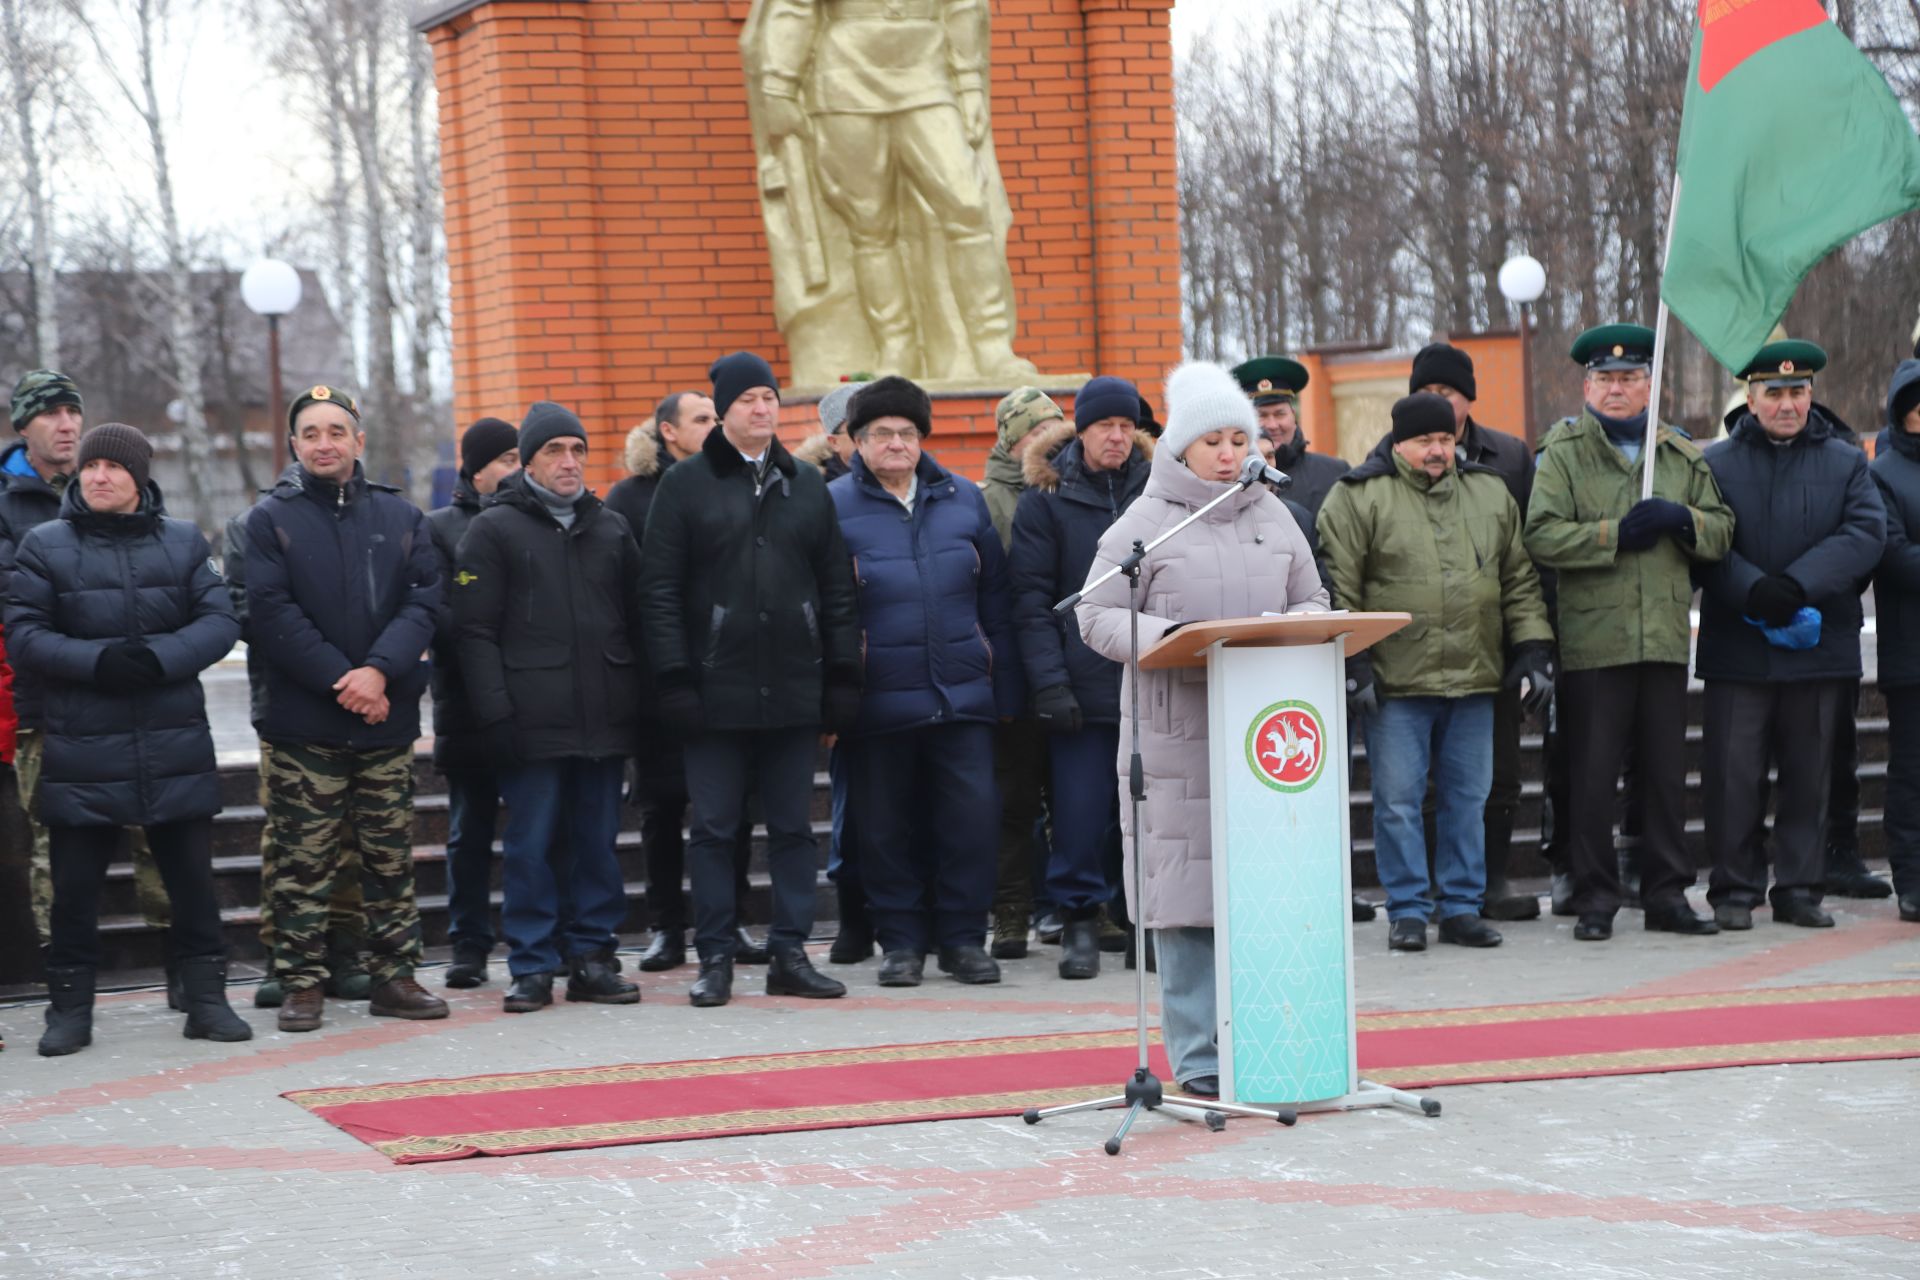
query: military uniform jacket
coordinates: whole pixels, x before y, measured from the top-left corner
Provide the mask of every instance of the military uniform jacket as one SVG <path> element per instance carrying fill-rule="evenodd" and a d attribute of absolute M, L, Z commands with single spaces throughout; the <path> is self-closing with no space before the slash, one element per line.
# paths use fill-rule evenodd
<path fill-rule="evenodd" d="M 1558 571 L 1558 627 L 1562 667 L 1583 670 L 1646 662 L 1686 663 L 1689 654 L 1692 565 L 1721 560 L 1733 540 L 1734 519 L 1698 446 L 1663 424 L 1656 441 L 1654 495 L 1686 506 L 1692 519 L 1693 541 L 1666 535 L 1644 552 L 1620 552 L 1617 521 L 1640 499 L 1642 466 L 1628 460 L 1589 413 L 1556 431 L 1540 454 L 1525 525 L 1525 548 L 1538 565 Z"/>
<path fill-rule="evenodd" d="M 1805 429 L 1786 446 L 1774 445 L 1751 414 L 1743 413 L 1729 436 L 1703 453 L 1737 522 L 1726 558 L 1699 571 L 1702 598 L 1695 671 L 1701 679 L 1772 683 L 1817 679 L 1859 679 L 1862 673 L 1859 633 L 1862 625 L 1861 590 L 1880 560 L 1886 537 L 1886 512 L 1862 450 L 1838 433 L 1835 422 L 1816 404 Z M 1791 651 L 1768 644 L 1759 628 L 1744 619 L 1752 584 L 1769 574 L 1785 574 L 1803 587 L 1808 603 L 1822 613 L 1821 641 L 1811 650 Z"/>
<path fill-rule="evenodd" d="M 1553 640 L 1536 575 L 1523 546 L 1519 511 L 1501 478 L 1469 462 L 1434 480 L 1395 454 L 1369 459 L 1337 484 L 1318 514 L 1317 529 L 1338 605 L 1354 611 L 1403 611 L 1413 615 L 1413 623 L 1368 650 L 1382 695 L 1455 697 L 1496 692 L 1504 675 L 1506 651 L 1522 643 Z"/>

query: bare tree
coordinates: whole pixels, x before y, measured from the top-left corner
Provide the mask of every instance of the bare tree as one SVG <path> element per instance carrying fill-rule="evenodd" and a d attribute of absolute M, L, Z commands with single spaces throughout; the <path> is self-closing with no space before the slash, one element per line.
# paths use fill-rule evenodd
<path fill-rule="evenodd" d="M 46 37 L 57 14 L 51 0 L 0 0 L 0 56 L 4 57 L 14 109 L 13 124 L 29 221 L 28 298 L 38 363 L 45 368 L 60 365 L 60 336 L 54 252 L 53 208 L 41 151 L 57 105 L 49 72 L 62 64 L 47 55 Z"/>

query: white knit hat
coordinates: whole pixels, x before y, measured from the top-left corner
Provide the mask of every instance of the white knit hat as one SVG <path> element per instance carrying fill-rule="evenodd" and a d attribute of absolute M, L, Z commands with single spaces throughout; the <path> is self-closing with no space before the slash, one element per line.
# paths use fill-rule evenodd
<path fill-rule="evenodd" d="M 1250 444 L 1258 429 L 1257 416 L 1251 401 L 1237 380 L 1224 366 L 1212 362 L 1189 361 L 1172 370 L 1165 382 L 1166 423 L 1158 447 L 1180 457 L 1193 442 L 1215 431 L 1238 429 L 1247 433 Z"/>

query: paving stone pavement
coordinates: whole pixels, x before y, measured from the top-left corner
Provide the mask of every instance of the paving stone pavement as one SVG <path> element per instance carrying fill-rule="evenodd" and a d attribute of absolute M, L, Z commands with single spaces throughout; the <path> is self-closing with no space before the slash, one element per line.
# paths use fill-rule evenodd
<path fill-rule="evenodd" d="M 186 1041 L 157 992 L 103 998 L 93 1048 L 67 1059 L 37 1059 L 38 1006 L 0 1008 L 10 1047 L 0 1057 L 0 1277 L 626 1277 L 982 1277 L 1485 1277 L 1920 1278 L 1920 1061 L 1736 1069 L 1438 1089 L 1440 1118 L 1384 1110 L 1305 1118 L 1295 1129 L 1236 1119 L 1223 1134 L 1159 1116 L 1142 1119 L 1119 1159 L 1101 1153 L 1112 1115 L 885 1126 L 399 1166 L 277 1096 L 284 1090 L 492 1072 L 1130 1026 L 1133 976 L 1113 963 L 1093 982 L 1058 981 L 1053 948 L 1038 947 L 996 987 L 965 988 L 937 976 L 912 992 L 875 987 L 874 963 L 833 971 L 851 982 L 847 1000 L 813 1003 L 746 994 L 725 1010 L 693 1011 L 683 998 L 692 970 L 641 976 L 647 999 L 637 1009 L 566 1005 L 519 1018 L 499 1013 L 500 983 L 452 996 L 453 1018 L 423 1025 L 368 1018 L 363 1007 L 330 1002 L 323 1032 L 289 1037 L 235 993 L 258 1038 L 238 1047 Z M 1920 932 L 1885 903 L 1835 903 L 1838 929 L 1806 932 L 1759 922 L 1751 933 L 1698 940 L 1643 933 L 1629 911 L 1610 945 L 1574 944 L 1567 919 L 1509 925 L 1501 950 L 1388 954 L 1384 921 L 1356 927 L 1357 985 L 1363 1009 L 1410 1009 L 1907 978 L 1920 974 Z"/>

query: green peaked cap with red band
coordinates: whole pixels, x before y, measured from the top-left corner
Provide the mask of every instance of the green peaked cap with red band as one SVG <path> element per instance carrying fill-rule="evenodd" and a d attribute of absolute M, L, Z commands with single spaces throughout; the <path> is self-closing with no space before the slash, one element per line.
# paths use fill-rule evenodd
<path fill-rule="evenodd" d="M 1763 346 L 1808 272 L 1826 255 L 1866 229 L 1920 206 L 1920 139 L 1880 72 L 1829 19 L 1819 0 L 1698 0 L 1699 18 L 1678 146 L 1678 195 L 1660 296 L 1710 352 L 1731 371 L 1745 368 Z"/>

